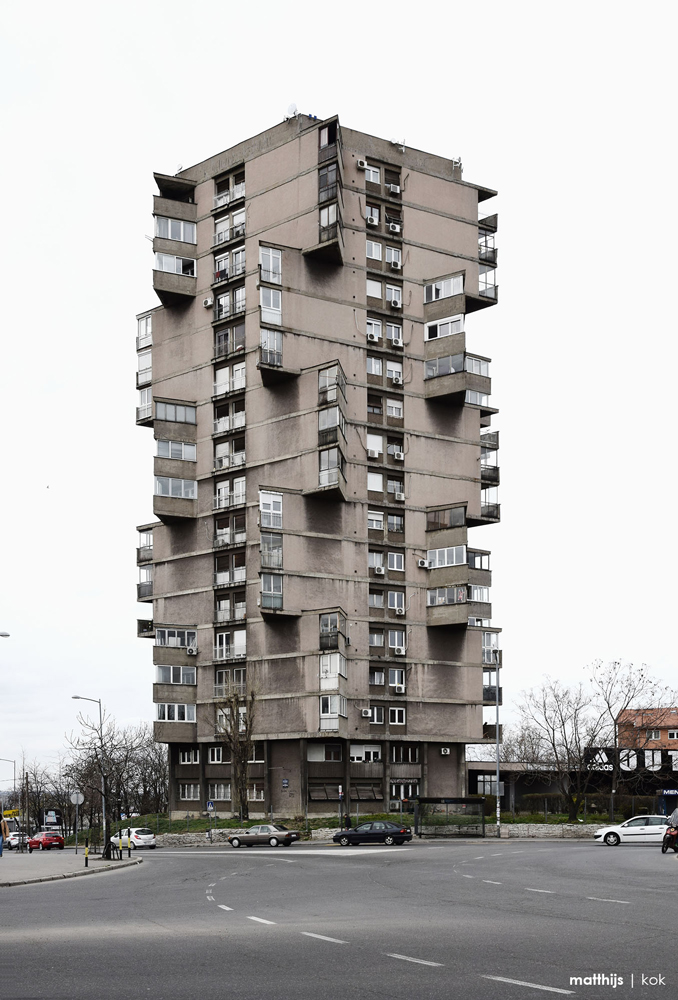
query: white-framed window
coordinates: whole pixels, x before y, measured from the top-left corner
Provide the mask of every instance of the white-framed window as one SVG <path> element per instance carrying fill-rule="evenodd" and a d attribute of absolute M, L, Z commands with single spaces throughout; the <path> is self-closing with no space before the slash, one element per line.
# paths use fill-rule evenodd
<path fill-rule="evenodd" d="M 405 672 L 404 668 L 389 668 L 389 686 L 393 687 L 396 686 L 404 686 L 405 682 Z"/>
<path fill-rule="evenodd" d="M 678 730 L 674 729 L 669 729 L 667 734 L 667 738 L 670 740 L 678 740 Z"/>
<path fill-rule="evenodd" d="M 137 319 L 137 350 L 152 344 L 152 315 L 147 315 Z"/>
<path fill-rule="evenodd" d="M 366 334 L 375 336 L 381 339 L 382 333 L 382 324 L 380 320 L 372 319 L 368 318 L 366 321 Z M 376 282 L 379 286 L 379 292 L 377 297 L 381 296 L 381 282 Z M 371 294 L 368 290 L 367 295 Z"/>
<path fill-rule="evenodd" d="M 402 380 L 403 376 L 403 366 L 401 362 L 388 359 L 387 362 L 387 378 L 391 379 L 398 378 Z"/>
<path fill-rule="evenodd" d="M 370 724 L 379 725 L 384 725 L 384 707 L 380 705 L 370 706 Z"/>
<path fill-rule="evenodd" d="M 380 261 L 382 260 L 382 247 L 381 243 L 369 240 L 366 240 L 366 255 L 367 259 L 372 259 Z"/>
<path fill-rule="evenodd" d="M 391 763 L 419 763 L 419 747 L 415 744 L 397 743 L 391 745 Z"/>
<path fill-rule="evenodd" d="M 426 303 L 449 297 L 463 293 L 464 287 L 464 275 L 461 274 L 431 283 L 425 285 L 424 294 L 424 301 Z"/>
<path fill-rule="evenodd" d="M 419 781 L 412 781 L 410 782 L 392 782 L 390 788 L 391 788 L 390 797 L 393 800 L 409 800 L 419 795 Z"/>
<path fill-rule="evenodd" d="M 395 610 L 399 609 L 404 610 L 405 606 L 405 594 L 401 591 L 388 591 L 388 609 Z"/>
<path fill-rule="evenodd" d="M 246 216 L 246 209 L 242 209 L 232 213 L 232 228 L 231 237 L 234 238 L 245 234 Z"/>
<path fill-rule="evenodd" d="M 376 184 L 380 184 L 380 176 L 381 178 L 380 168 L 372 166 L 367 166 L 364 171 L 365 177 L 366 182 L 368 182 Z"/>
<path fill-rule="evenodd" d="M 196 232 L 196 223 L 164 217 L 156 216 L 156 228 L 155 233 L 156 237 L 194 244 L 197 243 Z"/>
<path fill-rule="evenodd" d="M 370 668 L 368 675 L 368 682 L 370 685 L 383 686 L 385 682 L 385 673 L 383 668 Z"/>
<path fill-rule="evenodd" d="M 156 670 L 156 679 L 157 683 L 170 684 L 196 685 L 196 666 L 157 665 Z"/>
<path fill-rule="evenodd" d="M 462 353 L 452 356 L 445 356 L 425 361 L 425 379 L 440 377 L 460 372 L 464 369 L 464 356 Z"/>
<path fill-rule="evenodd" d="M 261 575 L 261 603 L 263 608 L 279 609 L 283 607 L 283 577 L 278 574 L 269 574 L 265 573 Z"/>
<path fill-rule="evenodd" d="M 432 588 L 427 590 L 427 606 L 450 605 L 467 603 L 468 597 L 468 592 L 466 586 L 451 586 L 447 587 Z"/>
<path fill-rule="evenodd" d="M 405 631 L 401 629 L 388 629 L 388 645 L 389 649 L 401 648 L 405 648 Z"/>
<path fill-rule="evenodd" d="M 388 323 L 386 325 L 386 336 L 387 340 L 403 340 L 402 331 L 402 326 L 398 324 Z"/>
<path fill-rule="evenodd" d="M 137 384 L 144 381 L 150 381 L 152 377 L 152 350 L 146 350 L 144 351 L 140 351 L 137 355 L 137 364 L 138 380 Z"/>
<path fill-rule="evenodd" d="M 337 426 L 345 437 L 345 420 L 343 412 L 337 405 L 333 407 L 326 408 L 318 411 L 318 431 L 324 431 Z"/>
<path fill-rule="evenodd" d="M 196 722 L 196 708 L 195 704 L 160 703 L 156 707 L 156 717 L 158 721 Z"/>
<path fill-rule="evenodd" d="M 209 746 L 209 752 L 208 759 L 210 764 L 221 764 L 223 759 L 223 748 L 220 746 Z"/>
<path fill-rule="evenodd" d="M 384 632 L 380 629 L 369 629 L 369 646 L 375 648 L 383 648 L 384 644 Z"/>
<path fill-rule="evenodd" d="M 367 204 L 366 209 L 366 217 L 374 220 L 378 224 L 380 220 L 380 207 L 377 205 Z"/>
<path fill-rule="evenodd" d="M 367 744 L 367 745 L 351 743 L 349 749 L 351 762 L 375 763 L 382 761 L 382 749 L 380 744 Z"/>
<path fill-rule="evenodd" d="M 230 239 L 230 216 L 227 215 L 222 218 L 215 221 L 215 227 L 213 245 L 216 246 L 226 242 Z"/>
<path fill-rule="evenodd" d="M 319 486 L 324 486 L 335 485 L 339 483 L 340 475 L 343 475 L 344 459 L 341 450 L 335 447 L 335 448 L 326 449 L 319 452 Z"/>
<path fill-rule="evenodd" d="M 396 514 L 388 513 L 387 530 L 390 532 L 400 533 L 404 532 L 404 515 L 400 514 Z"/>
<path fill-rule="evenodd" d="M 489 405 L 489 395 L 485 393 L 481 393 L 474 390 L 467 389 L 465 395 L 465 402 L 472 405 L 483 406 L 485 407 Z"/>
<path fill-rule="evenodd" d="M 157 457 L 164 458 L 195 462 L 197 457 L 197 448 L 196 444 L 180 441 L 157 440 Z"/>
<path fill-rule="evenodd" d="M 382 282 L 367 277 L 366 282 L 366 293 L 367 297 L 382 299 Z"/>
<path fill-rule="evenodd" d="M 489 377 L 489 362 L 483 359 L 470 355 L 466 355 L 464 365 L 466 371 L 475 374 L 487 377 Z"/>
<path fill-rule="evenodd" d="M 264 287 L 260 287 L 261 320 L 265 323 L 270 323 L 278 325 L 282 324 L 282 295 L 281 290 Z"/>
<path fill-rule="evenodd" d="M 382 359 L 378 357 L 368 355 L 366 365 L 367 374 L 381 376 L 383 372 L 382 363 Z"/>
<path fill-rule="evenodd" d="M 385 258 L 387 263 L 402 263 L 402 252 L 400 248 L 389 246 L 387 245 L 385 249 Z"/>
<path fill-rule="evenodd" d="M 384 563 L 384 553 L 380 551 L 370 550 L 368 552 L 368 567 L 371 568 L 383 567 Z"/>
<path fill-rule="evenodd" d="M 260 247 L 260 264 L 262 280 L 274 283 L 280 284 L 282 280 L 282 254 L 281 250 L 267 247 Z"/>
<path fill-rule="evenodd" d="M 191 647 L 197 647 L 197 631 L 194 629 L 174 628 L 158 627 L 155 631 L 155 641 L 156 645 L 178 648 Z"/>
<path fill-rule="evenodd" d="M 386 284 L 386 299 L 390 302 L 396 302 L 402 305 L 402 287 Z"/>
<path fill-rule="evenodd" d="M 406 708 L 401 708 L 389 707 L 389 725 L 406 725 Z"/>
<path fill-rule="evenodd" d="M 136 415 L 137 420 L 144 419 L 152 415 L 152 390 L 149 386 L 148 388 L 139 389 L 138 403 Z"/>
<path fill-rule="evenodd" d="M 387 478 L 387 493 L 404 493 L 404 483 L 403 479 L 395 477 L 388 473 Z"/>
<path fill-rule="evenodd" d="M 264 782 L 255 782 L 248 784 L 247 790 L 247 797 L 248 801 L 264 801 Z"/>
<path fill-rule="evenodd" d="M 155 495 L 169 497 L 189 499 L 196 499 L 197 495 L 197 481 L 194 481 L 155 476 Z"/>
<path fill-rule="evenodd" d="M 367 433 L 366 440 L 367 449 L 371 451 L 376 451 L 380 454 L 383 454 L 383 436 L 381 435 L 371 433 Z"/>
<path fill-rule="evenodd" d="M 192 800 L 196 801 L 201 799 L 200 787 L 200 783 L 179 783 L 179 799 L 187 801 Z"/>
<path fill-rule="evenodd" d="M 192 748 L 187 750 L 181 750 L 179 754 L 179 764 L 194 764 L 199 763 L 199 748 Z"/>
<path fill-rule="evenodd" d="M 425 325 L 425 333 L 424 338 L 426 341 L 450 336 L 464 331 L 464 314 L 448 317 Z"/>
<path fill-rule="evenodd" d="M 334 365 L 328 368 L 320 370 L 318 374 L 318 390 L 323 402 L 328 402 L 337 400 L 337 388 L 344 394 L 345 378 L 341 365 Z"/>
<path fill-rule="evenodd" d="M 368 523 L 367 521 L 368 530 L 384 531 L 384 516 L 383 512 L 379 511 L 368 510 Z"/>
<path fill-rule="evenodd" d="M 282 365 L 282 361 L 283 333 L 279 330 L 261 329 L 261 338 L 262 360 L 263 364 Z"/>
<path fill-rule="evenodd" d="M 387 416 L 398 418 L 403 418 L 403 399 L 395 399 L 387 398 Z"/>
<path fill-rule="evenodd" d="M 377 492 L 383 492 L 383 475 L 380 473 L 376 473 L 368 472 L 367 477 L 367 487 L 368 491 Z"/>
<path fill-rule="evenodd" d="M 246 270 L 246 247 L 240 247 L 232 250 L 231 253 L 231 260 L 230 273 L 232 277 L 237 275 L 244 274 Z M 244 294 L 244 288 L 242 290 Z"/>
<path fill-rule="evenodd" d="M 320 717 L 341 716 L 347 717 L 347 705 L 346 698 L 341 695 L 333 694 L 320 696 Z"/>
<path fill-rule="evenodd" d="M 389 571 L 404 572 L 404 561 L 405 557 L 403 552 L 394 552 L 388 551 L 388 567 Z"/>
<path fill-rule="evenodd" d="M 335 121 L 319 129 L 319 148 L 323 149 L 336 143 L 337 127 L 337 122 Z"/>
<path fill-rule="evenodd" d="M 283 494 L 261 490 L 259 494 L 260 522 L 261 528 L 282 528 L 283 524 Z"/>
<path fill-rule="evenodd" d="M 231 801 L 231 785 L 227 782 L 208 783 L 208 797 L 210 800 L 221 801 Z"/>
<path fill-rule="evenodd" d="M 467 560 L 466 545 L 459 545 L 450 547 L 436 549 L 427 551 L 428 568 L 430 569 L 448 566 L 464 565 Z"/>
<path fill-rule="evenodd" d="M 319 656 L 319 663 L 320 677 L 326 679 L 341 676 L 347 678 L 346 659 L 340 652 L 333 652 L 331 653 L 321 653 Z"/>
<path fill-rule="evenodd" d="M 384 592 L 380 590 L 376 590 L 370 589 L 368 596 L 368 606 L 376 608 L 384 608 Z"/>
<path fill-rule="evenodd" d="M 651 740 L 655 741 L 661 739 L 661 733 L 660 729 L 648 729 L 646 732 L 646 736 L 647 740 Z"/>
<path fill-rule="evenodd" d="M 499 634 L 491 632 L 482 632 L 482 660 L 483 664 L 498 664 L 500 660 L 499 647 Z"/>
<path fill-rule="evenodd" d="M 479 602 L 490 603 L 490 588 L 485 586 L 468 585 L 468 600 L 474 602 Z"/>
<path fill-rule="evenodd" d="M 196 263 L 195 259 L 185 258 L 173 255 L 160 253 L 156 252 L 155 259 L 154 270 L 178 274 L 191 277 L 196 277 Z"/>
<path fill-rule="evenodd" d="M 184 422 L 194 424 L 196 423 L 196 407 L 179 404 L 160 402 L 156 402 L 156 419 L 172 422 Z"/>
<path fill-rule="evenodd" d="M 320 227 L 323 228 L 328 228 L 336 224 L 337 220 L 337 203 L 334 202 L 321 208 L 319 213 Z"/>

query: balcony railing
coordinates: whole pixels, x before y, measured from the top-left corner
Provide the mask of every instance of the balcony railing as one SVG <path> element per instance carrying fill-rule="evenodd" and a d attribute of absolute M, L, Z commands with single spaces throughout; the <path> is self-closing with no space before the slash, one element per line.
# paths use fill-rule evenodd
<path fill-rule="evenodd" d="M 137 548 L 137 562 L 147 561 L 152 560 L 153 554 L 153 545 L 147 545 L 138 547 Z"/>
<path fill-rule="evenodd" d="M 228 267 L 225 267 L 214 271 L 213 283 L 216 283 L 228 280 L 240 275 L 244 274 L 246 270 L 246 266 L 245 262 L 239 262 Z"/>
<path fill-rule="evenodd" d="M 494 465 L 487 465 L 483 464 L 481 467 L 481 481 L 489 483 L 499 483 L 499 467 Z"/>
<path fill-rule="evenodd" d="M 264 511 L 260 511 L 260 524 L 262 528 L 282 528 L 283 521 L 282 520 L 282 513 Z"/>
<path fill-rule="evenodd" d="M 222 660 L 236 658 L 246 658 L 246 645 L 242 644 L 228 644 L 226 645 L 219 645 L 214 647 L 214 654 L 213 658 L 216 660 Z"/>
<path fill-rule="evenodd" d="M 143 599 L 152 596 L 153 592 L 153 581 L 145 581 L 137 584 L 137 593 L 138 599 Z"/>
<path fill-rule="evenodd" d="M 319 148 L 318 157 L 318 162 L 323 162 L 335 158 L 338 152 L 336 142 L 323 147 Z"/>
<path fill-rule="evenodd" d="M 235 682 L 227 685 L 214 685 L 214 698 L 225 698 L 232 694 L 237 694 L 241 696 L 246 694 L 246 684 Z"/>
<path fill-rule="evenodd" d="M 137 388 L 147 385 L 152 382 L 152 369 L 151 367 L 138 371 L 136 377 L 136 384 Z"/>
<path fill-rule="evenodd" d="M 336 183 L 319 189 L 318 200 L 320 204 L 321 204 L 327 201 L 331 201 L 335 199 L 337 195 L 337 185 Z"/>
<path fill-rule="evenodd" d="M 224 303 L 217 303 L 214 317 L 215 321 L 222 321 L 246 311 L 246 298 L 243 296 L 236 301 L 227 305 Z"/>
<path fill-rule="evenodd" d="M 319 634 L 319 646 L 321 650 L 335 649 L 339 649 L 339 636 L 342 634 L 337 630 L 333 631 L 325 632 Z"/>
<path fill-rule="evenodd" d="M 271 550 L 261 549 L 261 564 L 262 568 L 273 568 L 278 569 L 283 567 L 283 556 L 282 549 L 273 549 Z"/>
<path fill-rule="evenodd" d="M 213 510 L 227 509 L 238 505 L 245 504 L 246 500 L 246 495 L 243 491 L 242 493 L 237 493 L 219 494 L 213 497 Z"/>
<path fill-rule="evenodd" d="M 277 594 L 261 593 L 261 607 L 267 609 L 280 610 L 283 606 L 283 598 L 282 594 Z"/>
<path fill-rule="evenodd" d="M 136 408 L 136 421 L 147 419 L 152 416 L 152 404 L 145 404 L 147 405 L 140 406 Z"/>
<path fill-rule="evenodd" d="M 136 337 L 136 347 L 137 351 L 142 349 L 146 347 L 152 346 L 152 333 L 146 333 Z"/>
<path fill-rule="evenodd" d="M 245 346 L 245 334 L 243 328 L 231 331 L 223 332 L 217 332 L 215 342 L 215 356 L 222 357 L 235 352 L 244 350 Z"/>
<path fill-rule="evenodd" d="M 226 586 L 234 584 L 246 582 L 246 567 L 238 567 L 232 571 L 226 570 L 214 572 L 214 586 Z"/>
<path fill-rule="evenodd" d="M 246 386 L 246 376 L 237 376 L 222 382 L 217 382 L 213 383 L 213 396 L 217 396 L 226 394 L 244 389 Z"/>
<path fill-rule="evenodd" d="M 222 547 L 234 544 L 244 544 L 246 541 L 246 532 L 244 529 L 239 531 L 231 531 L 231 529 L 226 529 L 225 531 L 219 532 L 213 537 L 213 547 Z"/>
<path fill-rule="evenodd" d="M 483 703 L 496 704 L 497 698 L 497 690 L 496 685 L 483 685 Z M 502 696 L 503 690 L 501 685 L 498 690 L 499 698 L 499 705 L 502 705 Z"/>
<path fill-rule="evenodd" d="M 335 223 L 325 227 L 321 226 L 319 230 L 319 242 L 321 243 L 330 241 L 336 239 L 338 234 L 338 224 Z"/>
<path fill-rule="evenodd" d="M 481 430 L 480 439 L 481 446 L 489 448 L 499 448 L 499 431 L 482 432 Z"/>
<path fill-rule="evenodd" d="M 216 609 L 214 620 L 219 623 L 234 621 L 241 621 L 246 619 L 246 611 L 245 607 L 236 607 L 232 609 L 229 606 L 228 608 Z"/>
<path fill-rule="evenodd" d="M 231 467 L 236 467 L 241 466 L 246 464 L 246 454 L 243 450 L 243 452 L 239 452 L 231 454 Z"/>
<path fill-rule="evenodd" d="M 500 516 L 500 504 L 481 504 L 481 516 L 490 519 L 499 520 Z"/>
<path fill-rule="evenodd" d="M 260 350 L 260 359 L 262 364 L 281 367 L 283 362 L 283 358 L 282 351 L 273 350 L 261 347 Z"/>
<path fill-rule="evenodd" d="M 246 415 L 244 411 L 229 416 L 226 416 L 215 419 L 213 423 L 213 433 L 215 434 L 228 432 L 245 426 L 246 420 Z"/>
<path fill-rule="evenodd" d="M 495 648 L 483 648 L 482 653 L 482 664 L 501 665 L 502 661 L 502 651 Z"/>
<path fill-rule="evenodd" d="M 282 276 L 280 271 L 271 271 L 260 266 L 260 279 L 268 283 L 282 284 Z"/>
<path fill-rule="evenodd" d="M 319 471 L 319 486 L 322 487 L 338 485 L 340 481 L 340 477 L 343 478 L 341 471 L 338 467 L 333 469 L 323 470 Z"/>

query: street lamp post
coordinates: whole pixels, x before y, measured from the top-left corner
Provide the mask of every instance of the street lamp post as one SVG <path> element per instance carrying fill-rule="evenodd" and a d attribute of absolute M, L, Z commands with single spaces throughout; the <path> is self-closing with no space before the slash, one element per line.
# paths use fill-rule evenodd
<path fill-rule="evenodd" d="M 14 801 L 16 807 L 16 761 L 13 759 L 4 758 L 0 758 L 0 760 L 13 763 L 13 783 Z M 23 839 L 21 833 L 20 814 L 19 810 L 19 832 L 20 834 L 19 839 L 21 851 L 23 852 Z M 0 633 L 0 635 L 7 635 L 7 633 Z"/>
<path fill-rule="evenodd" d="M 82 696 L 72 696 L 72 700 L 86 700 L 99 704 L 101 750 L 102 754 L 101 763 L 101 784 L 102 806 L 103 836 L 102 841 L 102 853 L 105 857 L 108 845 L 106 843 L 106 806 L 105 783 L 103 760 L 103 720 L 101 699 L 93 699 Z"/>

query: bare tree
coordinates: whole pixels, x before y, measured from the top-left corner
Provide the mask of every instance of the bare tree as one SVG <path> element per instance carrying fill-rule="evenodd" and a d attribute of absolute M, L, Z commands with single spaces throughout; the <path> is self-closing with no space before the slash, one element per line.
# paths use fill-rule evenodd
<path fill-rule="evenodd" d="M 249 819 L 248 787 L 248 765 L 254 754 L 255 744 L 253 736 L 256 700 L 254 690 L 246 691 L 236 684 L 231 684 L 216 707 L 216 733 L 219 740 L 228 748 L 231 759 L 231 790 L 233 811 L 239 811 L 241 819 L 245 820 Z"/>

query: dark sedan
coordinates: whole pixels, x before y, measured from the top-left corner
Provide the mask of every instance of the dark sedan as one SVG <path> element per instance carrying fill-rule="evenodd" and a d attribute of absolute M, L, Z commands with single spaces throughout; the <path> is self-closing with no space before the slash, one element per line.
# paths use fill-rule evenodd
<path fill-rule="evenodd" d="M 43 850 L 49 850 L 53 847 L 64 850 L 64 839 L 59 834 L 48 831 L 40 831 L 29 838 L 27 842 L 29 853 L 36 849 Z"/>
<path fill-rule="evenodd" d="M 411 828 L 388 821 L 374 821 L 364 823 L 355 828 L 342 831 L 334 835 L 333 840 L 343 846 L 356 845 L 362 843 L 382 843 L 388 846 L 399 845 L 412 840 Z"/>
<path fill-rule="evenodd" d="M 252 827 L 243 833 L 231 835 L 227 838 L 233 848 L 254 846 L 266 844 L 272 847 L 276 847 L 280 845 L 287 847 L 294 841 L 299 840 L 299 833 L 288 829 L 284 825 L 271 823 Z"/>

